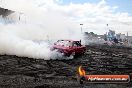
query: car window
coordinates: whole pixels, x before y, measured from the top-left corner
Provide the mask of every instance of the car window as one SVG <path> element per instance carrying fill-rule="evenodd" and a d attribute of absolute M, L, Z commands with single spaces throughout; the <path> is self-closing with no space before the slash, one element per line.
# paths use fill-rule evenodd
<path fill-rule="evenodd" d="M 75 44 L 74 42 L 73 46 L 77 46 L 76 42 Z"/>
<path fill-rule="evenodd" d="M 59 41 L 55 44 L 58 45 L 67 47 L 72 46 L 72 42 L 68 41 Z"/>
<path fill-rule="evenodd" d="M 72 46 L 72 42 L 68 41 L 65 41 L 64 44 L 65 48 L 66 47 Z"/>
<path fill-rule="evenodd" d="M 81 46 L 81 43 L 78 41 L 77 41 L 73 43 L 73 46 Z"/>

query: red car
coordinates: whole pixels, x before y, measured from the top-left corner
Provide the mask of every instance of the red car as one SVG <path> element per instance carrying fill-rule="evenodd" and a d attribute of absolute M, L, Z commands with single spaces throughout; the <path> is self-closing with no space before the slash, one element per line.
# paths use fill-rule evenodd
<path fill-rule="evenodd" d="M 59 40 L 55 43 L 54 44 L 51 49 L 52 50 L 56 50 L 61 53 L 65 56 L 69 56 L 67 57 L 73 56 L 73 59 L 75 55 L 80 55 L 85 53 L 86 49 L 86 47 L 82 45 L 81 46 L 81 41 L 65 40 Z"/>

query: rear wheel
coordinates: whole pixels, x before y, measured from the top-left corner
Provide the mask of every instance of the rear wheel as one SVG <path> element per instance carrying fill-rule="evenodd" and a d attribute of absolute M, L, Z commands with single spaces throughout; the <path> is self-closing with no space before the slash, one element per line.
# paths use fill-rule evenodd
<path fill-rule="evenodd" d="M 74 59 L 75 57 L 75 52 L 72 52 L 69 57 L 70 59 Z"/>
<path fill-rule="evenodd" d="M 86 53 L 86 51 L 85 51 L 81 54 L 85 55 Z"/>

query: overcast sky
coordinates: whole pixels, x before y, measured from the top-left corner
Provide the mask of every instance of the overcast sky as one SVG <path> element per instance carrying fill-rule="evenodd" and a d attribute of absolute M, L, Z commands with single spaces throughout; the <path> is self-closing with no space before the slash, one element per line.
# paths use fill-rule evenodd
<path fill-rule="evenodd" d="M 117 7 L 116 11 L 121 12 L 125 12 L 130 13 L 128 14 L 132 16 L 132 12 L 131 11 L 132 7 L 131 2 L 132 4 L 132 0 L 105 0 L 107 3 L 107 5 L 112 6 L 117 6 L 118 8 Z M 61 4 L 66 4 L 73 3 L 78 4 L 81 3 L 79 4 L 89 3 L 93 3 L 97 4 L 102 0 L 61 0 Z"/>
<path fill-rule="evenodd" d="M 87 31 L 90 32 L 92 31 L 99 34 L 103 34 L 107 32 L 108 30 L 106 26 L 106 24 L 109 24 L 109 28 L 116 31 L 117 33 L 121 32 L 126 34 L 128 31 L 129 35 L 132 35 L 132 13 L 131 11 L 132 7 L 131 2 L 132 4 L 132 0 L 1 0 L 2 3 L 1 6 L 15 11 L 24 13 L 30 17 L 34 18 L 37 17 L 37 20 L 39 16 L 39 20 L 37 21 L 36 22 L 40 21 L 43 17 L 43 15 L 48 14 L 46 15 L 47 17 L 49 12 L 51 14 L 55 14 L 56 21 L 57 17 L 59 20 L 61 16 L 62 17 L 67 19 L 70 20 L 71 24 L 71 25 L 67 25 L 72 27 L 70 28 L 79 28 L 81 23 L 82 25 L 83 23 L 83 31 Z M 73 23 L 77 25 L 78 26 L 74 27 L 72 24 Z M 60 26 L 59 24 L 55 26 Z M 62 19 L 61 21 L 63 21 Z"/>

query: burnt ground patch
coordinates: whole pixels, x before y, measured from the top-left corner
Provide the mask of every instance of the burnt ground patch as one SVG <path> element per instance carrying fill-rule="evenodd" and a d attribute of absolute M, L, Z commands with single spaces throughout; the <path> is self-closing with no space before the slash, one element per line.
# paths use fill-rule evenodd
<path fill-rule="evenodd" d="M 115 46 L 97 45 L 89 45 L 91 46 L 87 46 L 87 51 L 85 55 L 76 57 L 75 59 L 69 60 L 51 60 L 35 59 L 31 58 L 21 57 L 10 55 L 0 55 L 0 88 L 48 88 L 68 88 L 66 87 L 73 88 L 107 88 L 118 88 L 116 87 L 123 88 L 131 88 L 132 86 L 132 79 L 129 83 L 119 84 L 99 84 L 85 83 L 84 85 L 80 85 L 77 81 L 77 74 L 78 74 L 77 70 L 78 66 L 82 65 L 86 71 L 87 74 L 127 74 L 131 76 L 132 78 L 132 48 L 119 46 Z"/>

